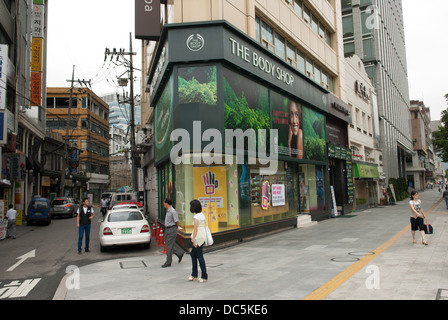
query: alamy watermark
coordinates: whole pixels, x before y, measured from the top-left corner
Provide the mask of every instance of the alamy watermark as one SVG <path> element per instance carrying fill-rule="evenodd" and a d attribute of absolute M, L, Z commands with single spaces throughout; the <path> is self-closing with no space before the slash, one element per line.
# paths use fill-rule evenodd
<path fill-rule="evenodd" d="M 191 157 L 183 155 L 189 155 L 192 145 L 194 151 L 193 160 L 193 164 L 218 165 L 226 164 L 227 165 L 235 164 L 234 158 L 236 155 L 236 164 L 245 164 L 245 157 L 247 152 L 247 163 L 251 165 L 260 164 L 260 175 L 275 175 L 278 170 L 278 129 L 273 129 L 269 130 L 261 129 L 257 132 L 253 129 L 248 129 L 244 131 L 241 129 L 225 129 L 224 138 L 220 130 L 214 129 L 207 129 L 202 134 L 202 124 L 200 120 L 193 123 L 193 137 L 186 129 L 175 129 L 171 134 L 170 138 L 174 145 L 171 150 L 170 157 L 172 163 L 176 165 L 183 164 L 191 164 Z M 203 143 L 209 143 L 202 149 Z M 269 142 L 269 154 L 267 151 L 267 146 Z M 202 152 L 197 153 L 198 149 Z"/>

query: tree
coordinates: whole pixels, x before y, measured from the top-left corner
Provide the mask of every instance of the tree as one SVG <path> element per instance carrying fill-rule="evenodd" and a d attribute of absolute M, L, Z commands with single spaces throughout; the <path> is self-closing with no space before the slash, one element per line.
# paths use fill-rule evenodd
<path fill-rule="evenodd" d="M 444 161 L 442 162 L 448 162 L 448 109 L 442 112 L 441 117 L 441 126 L 439 126 L 438 131 L 433 132 L 433 144 L 436 150 L 437 155 Z M 448 102 L 448 94 L 445 94 L 445 98 L 446 98 Z"/>

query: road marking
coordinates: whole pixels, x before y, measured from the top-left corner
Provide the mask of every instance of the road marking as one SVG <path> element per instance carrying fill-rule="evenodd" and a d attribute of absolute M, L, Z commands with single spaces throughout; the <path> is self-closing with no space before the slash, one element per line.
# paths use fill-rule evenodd
<path fill-rule="evenodd" d="M 28 253 L 22 256 L 17 258 L 18 259 L 20 259 L 19 262 L 18 262 L 7 270 L 6 271 L 6 272 L 10 272 L 14 270 L 15 269 L 26 260 L 29 258 L 34 258 L 35 256 L 36 250 L 33 250 Z"/>
<path fill-rule="evenodd" d="M 38 279 L 32 279 L 24 280 L 22 284 L 21 284 L 19 279 L 19 281 L 12 281 L 11 283 L 7 284 L 4 285 L 3 288 L 0 288 L 0 299 L 15 298 L 17 298 L 26 297 L 35 286 L 40 282 L 41 278 L 36 278 Z"/>
<path fill-rule="evenodd" d="M 327 297 L 334 291 L 366 266 L 379 255 L 390 247 L 407 233 L 409 232 L 409 225 L 408 225 L 386 242 L 376 249 L 346 269 L 329 281 L 306 297 L 302 300 L 323 300 Z M 441 203 L 443 199 L 441 199 L 429 209 L 425 214 L 428 215 Z"/>

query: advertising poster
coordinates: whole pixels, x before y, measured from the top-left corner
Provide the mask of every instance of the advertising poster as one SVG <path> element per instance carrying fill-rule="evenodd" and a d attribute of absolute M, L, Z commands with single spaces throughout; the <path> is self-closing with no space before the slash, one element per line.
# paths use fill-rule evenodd
<path fill-rule="evenodd" d="M 297 102 L 287 98 L 275 92 L 271 91 L 272 121 L 272 128 L 278 130 L 278 155 L 282 156 L 286 156 L 297 159 L 303 159 L 304 155 L 303 137 L 302 106 Z"/>
<path fill-rule="evenodd" d="M 325 120 L 325 116 L 322 114 L 307 107 L 303 106 L 302 110 L 303 112 L 303 125 L 304 147 L 304 159 L 325 162 L 326 160 L 326 150 L 327 148 L 326 143 Z"/>
<path fill-rule="evenodd" d="M 172 80 L 168 81 L 164 90 L 156 106 L 155 115 L 155 162 L 157 163 L 161 161 L 165 156 L 169 155 L 172 148 L 173 144 L 170 139 L 170 136 L 173 129 L 172 117 L 173 109 L 173 93 Z"/>
<path fill-rule="evenodd" d="M 218 214 L 218 222 L 227 222 L 227 197 L 226 166 L 219 166 L 217 167 L 196 167 L 193 169 L 194 181 L 194 198 L 199 200 L 201 203 L 204 210 L 209 207 L 209 203 L 216 203 L 216 210 Z"/>
<path fill-rule="evenodd" d="M 284 184 L 273 184 L 272 187 L 272 205 L 273 207 L 282 206 L 286 205 L 285 186 Z"/>
<path fill-rule="evenodd" d="M 254 129 L 257 136 L 259 130 L 266 129 L 266 140 L 262 141 L 263 145 L 258 146 L 258 136 L 252 150 L 248 148 L 249 151 L 262 150 L 269 151 L 270 131 L 271 127 L 270 122 L 270 110 L 269 91 L 266 87 L 262 86 L 257 83 L 246 78 L 237 73 L 224 68 L 224 112 L 225 116 L 224 123 L 225 129 L 240 129 L 244 132 L 249 129 Z M 235 148 L 242 141 L 236 141 Z"/>

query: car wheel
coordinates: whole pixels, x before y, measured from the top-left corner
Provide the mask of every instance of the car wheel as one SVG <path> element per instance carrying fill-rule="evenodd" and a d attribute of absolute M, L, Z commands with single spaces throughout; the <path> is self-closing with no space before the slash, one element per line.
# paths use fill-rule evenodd
<path fill-rule="evenodd" d="M 100 245 L 100 251 L 102 252 L 106 252 L 107 251 L 107 247 Z"/>
<path fill-rule="evenodd" d="M 152 242 L 148 242 L 148 243 L 143 244 L 143 248 L 145 249 L 149 249 L 150 247 L 150 243 Z"/>

